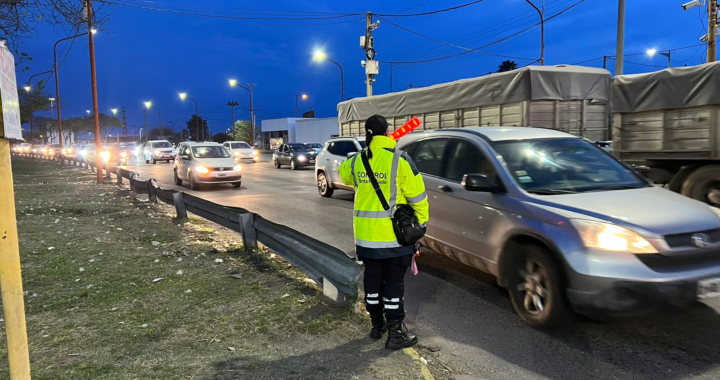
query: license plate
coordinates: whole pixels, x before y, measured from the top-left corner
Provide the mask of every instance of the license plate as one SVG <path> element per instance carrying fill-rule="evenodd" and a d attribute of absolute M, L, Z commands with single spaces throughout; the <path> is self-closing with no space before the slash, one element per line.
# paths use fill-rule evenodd
<path fill-rule="evenodd" d="M 310 162 L 311 164 L 316 162 L 314 161 L 316 160 L 309 160 L 309 164 Z"/>
<path fill-rule="evenodd" d="M 720 278 L 709 278 L 698 282 L 698 299 L 704 299 L 711 298 L 720 296 Z"/>
<path fill-rule="evenodd" d="M 217 174 L 217 177 L 225 177 L 228 175 L 226 174 Z"/>
<path fill-rule="evenodd" d="M 169 158 L 173 156 L 170 155 L 164 155 L 165 158 Z"/>

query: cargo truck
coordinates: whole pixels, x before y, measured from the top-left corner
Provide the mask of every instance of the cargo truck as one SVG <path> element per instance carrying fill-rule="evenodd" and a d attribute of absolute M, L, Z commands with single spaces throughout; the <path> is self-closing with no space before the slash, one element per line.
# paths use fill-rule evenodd
<path fill-rule="evenodd" d="M 339 126 L 340 136 L 365 136 L 364 123 L 369 116 L 379 114 L 387 117 L 392 132 L 413 117 L 418 117 L 422 124 L 416 131 L 474 126 L 529 126 L 551 128 L 571 133 L 595 141 L 610 140 L 609 99 L 610 74 L 607 70 L 577 66 L 559 65 L 555 66 L 531 66 L 516 70 L 382 95 L 352 99 L 338 104 Z"/>
<path fill-rule="evenodd" d="M 649 168 L 644 174 L 656 183 L 689 197 L 719 207 L 720 201 L 720 61 L 699 66 L 667 69 L 653 73 L 617 76 L 611 82 L 610 93 L 613 124 L 613 152 L 622 161 L 642 163 Z"/>

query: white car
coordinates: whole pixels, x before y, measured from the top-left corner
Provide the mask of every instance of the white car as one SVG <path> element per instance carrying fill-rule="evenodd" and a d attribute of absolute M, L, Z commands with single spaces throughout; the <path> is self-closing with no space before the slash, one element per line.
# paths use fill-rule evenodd
<path fill-rule="evenodd" d="M 157 161 L 164 161 L 169 162 L 174 160 L 173 151 L 173 145 L 169 141 L 165 140 L 152 140 L 147 142 L 144 146 L 143 151 L 144 158 L 146 163 L 156 164 Z"/>
<path fill-rule="evenodd" d="M 191 190 L 197 190 L 200 184 L 231 184 L 235 188 L 240 188 L 242 176 L 241 173 L 242 167 L 236 163 L 226 148 L 217 143 L 205 142 L 207 143 L 184 143 L 179 146 L 178 158 L 175 162 L 174 167 L 174 181 L 176 185 L 181 186 L 184 181 L 188 181 Z"/>
<path fill-rule="evenodd" d="M 326 142 L 324 147 L 317 157 L 315 167 L 316 177 L 316 181 L 320 195 L 324 197 L 331 197 L 335 189 L 354 191 L 354 188 L 343 184 L 338 171 L 341 164 L 346 160 L 359 152 L 365 148 L 365 141 L 354 137 L 339 137 Z"/>
<path fill-rule="evenodd" d="M 258 151 L 254 149 L 247 143 L 243 141 L 228 141 L 222 144 L 232 155 L 235 160 L 250 160 L 255 162 L 259 159 Z"/>

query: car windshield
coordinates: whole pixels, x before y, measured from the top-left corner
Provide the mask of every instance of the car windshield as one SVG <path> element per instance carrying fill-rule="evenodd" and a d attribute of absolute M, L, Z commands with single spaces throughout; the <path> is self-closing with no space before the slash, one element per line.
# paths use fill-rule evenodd
<path fill-rule="evenodd" d="M 248 149 L 252 148 L 249 145 L 249 144 L 242 142 L 238 143 L 230 143 L 231 149 Z"/>
<path fill-rule="evenodd" d="M 305 144 L 288 144 L 293 151 L 298 152 L 306 152 L 313 151 L 313 149 L 309 147 Z"/>
<path fill-rule="evenodd" d="M 503 158 L 511 173 L 522 188 L 529 192 L 543 194 L 555 194 L 640 188 L 649 186 L 645 181 L 629 169 L 594 145 L 577 138 L 543 139 L 494 142 L 493 147 Z"/>
<path fill-rule="evenodd" d="M 306 143 L 305 145 L 311 148 L 316 149 L 321 149 L 322 147 L 322 145 L 318 143 Z"/>
<path fill-rule="evenodd" d="M 198 147 L 192 147 L 193 155 L 197 158 L 227 158 L 231 156 L 225 148 L 221 146 L 202 146 Z"/>
<path fill-rule="evenodd" d="M 172 148 L 172 144 L 171 143 L 166 141 L 167 142 L 156 142 L 152 143 L 152 148 Z"/>

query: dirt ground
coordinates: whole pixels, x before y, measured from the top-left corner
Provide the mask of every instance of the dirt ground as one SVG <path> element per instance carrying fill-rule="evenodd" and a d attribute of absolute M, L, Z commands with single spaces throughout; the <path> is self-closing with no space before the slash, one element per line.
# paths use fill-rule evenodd
<path fill-rule="evenodd" d="M 95 176 L 82 168 L 63 168 L 57 163 L 14 159 L 13 170 L 33 379 L 430 379 L 415 351 L 385 351 L 383 342 L 368 338 L 369 320 L 349 307 L 337 307 L 324 304 L 319 298 L 320 290 L 303 275 L 267 249 L 245 254 L 239 235 L 200 219 L 176 220 L 172 207 L 138 200 L 127 191 L 111 184 L 95 185 Z M 0 378 L 8 378 L 4 323 L 0 321 Z"/>

